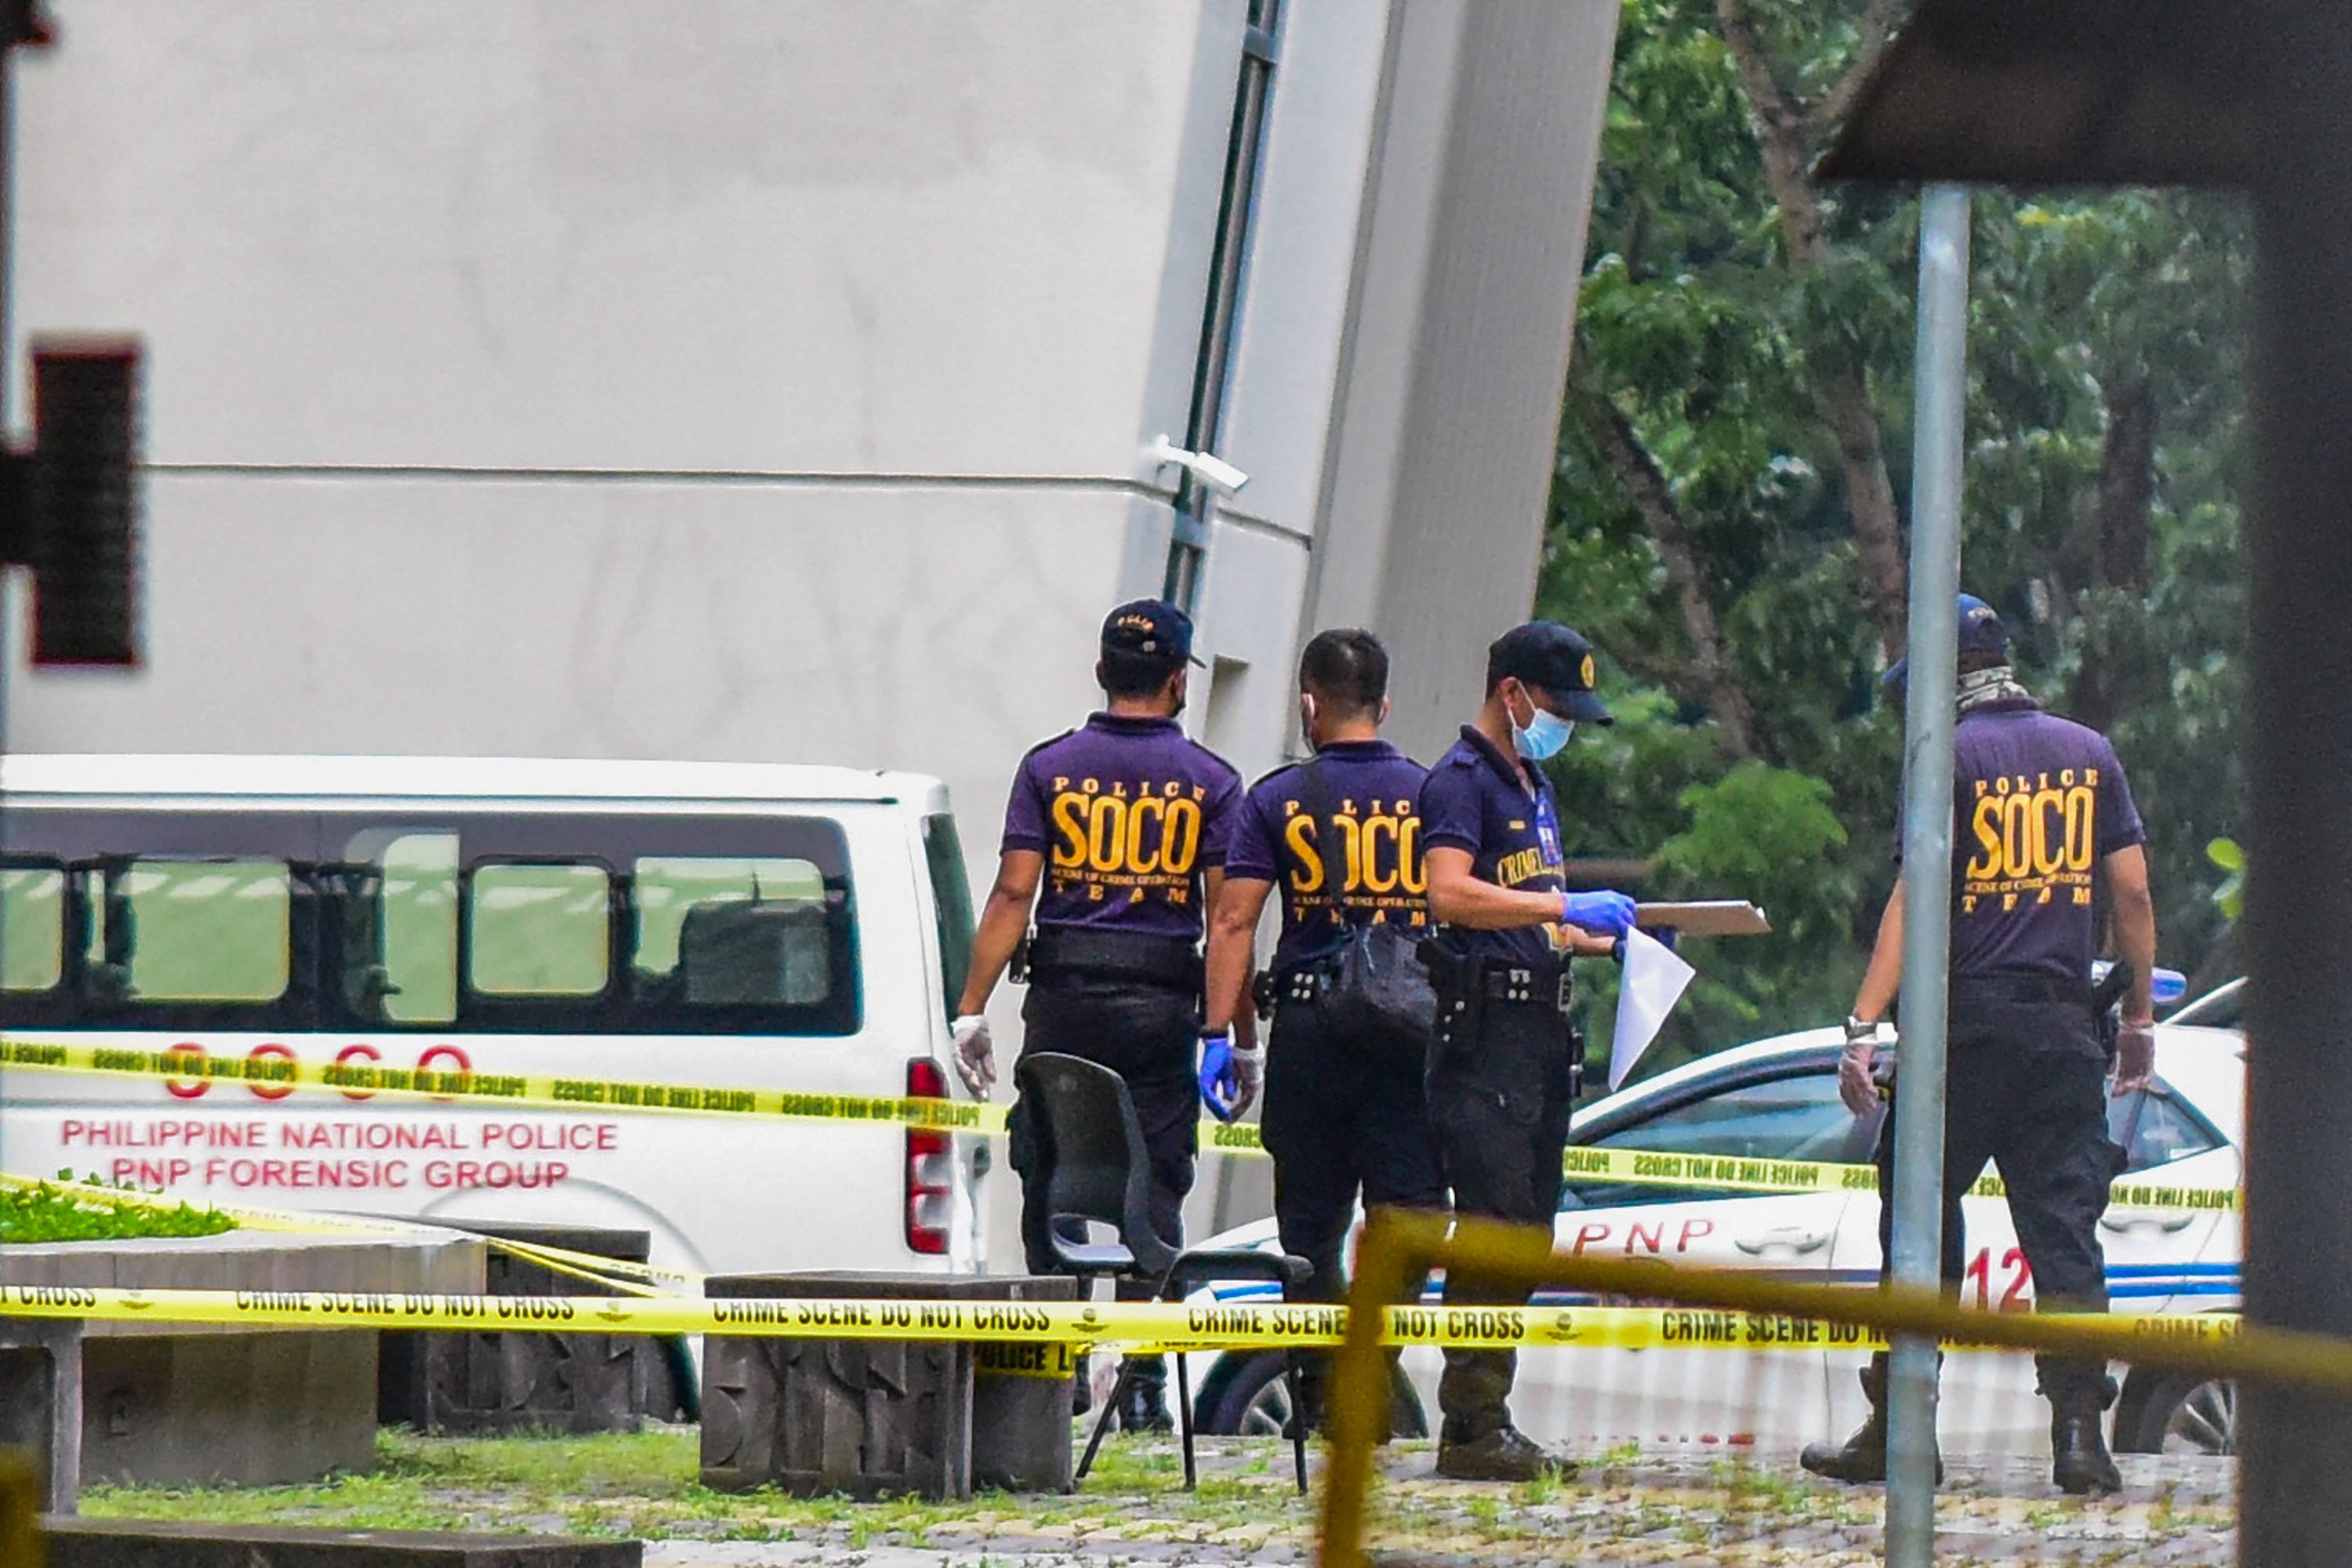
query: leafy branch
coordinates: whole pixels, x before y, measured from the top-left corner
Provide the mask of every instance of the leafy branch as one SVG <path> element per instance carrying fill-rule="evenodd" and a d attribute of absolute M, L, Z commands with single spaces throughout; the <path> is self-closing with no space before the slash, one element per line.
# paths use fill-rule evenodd
<path fill-rule="evenodd" d="M 1580 341 L 1572 360 L 1571 386 L 1576 410 L 1641 518 L 1676 598 L 1691 655 L 1679 667 L 1653 662 L 1653 679 L 1680 698 L 1699 701 L 1721 728 L 1725 744 L 1736 759 L 1752 758 L 1759 754 L 1754 713 L 1727 651 L 1720 625 L 1705 591 L 1690 530 L 1665 477 L 1630 419 L 1599 384 L 1589 343 Z"/>
<path fill-rule="evenodd" d="M 1745 0 L 1716 0 L 1717 25 L 1745 89 L 1768 187 L 1779 215 L 1792 271 L 1820 271 L 1830 262 L 1824 204 L 1811 172 L 1822 107 L 1849 102 L 1858 87 L 1863 53 L 1875 58 L 1892 31 L 1891 5 L 1874 0 L 1865 14 L 1864 48 L 1832 91 L 1810 110 L 1783 84 L 1769 47 L 1749 16 Z M 1885 461 L 1883 432 L 1870 403 L 1865 369 L 1852 353 L 1827 343 L 1814 355 L 1813 395 L 1833 437 L 1845 481 L 1850 522 L 1858 551 L 1863 605 L 1887 657 L 1894 658 L 1905 644 L 1906 573 L 1897 509 Z"/>

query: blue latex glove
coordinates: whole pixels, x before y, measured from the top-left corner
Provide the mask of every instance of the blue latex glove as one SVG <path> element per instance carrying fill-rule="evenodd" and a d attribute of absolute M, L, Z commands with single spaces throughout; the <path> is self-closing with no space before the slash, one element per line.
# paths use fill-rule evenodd
<path fill-rule="evenodd" d="M 1221 1121 L 1231 1121 L 1239 1113 L 1241 1087 L 1234 1063 L 1230 1031 L 1202 1035 L 1199 1083 L 1202 1099 L 1211 1114 Z"/>
<path fill-rule="evenodd" d="M 1593 933 L 1622 937 L 1634 926 L 1635 904 L 1633 899 L 1618 891 L 1603 889 L 1580 892 L 1572 891 L 1561 893 L 1562 921 Z"/>

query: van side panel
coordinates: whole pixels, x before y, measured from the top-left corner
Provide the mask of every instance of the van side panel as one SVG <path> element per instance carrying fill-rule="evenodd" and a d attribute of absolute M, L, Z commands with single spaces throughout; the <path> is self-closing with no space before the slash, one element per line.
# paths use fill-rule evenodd
<path fill-rule="evenodd" d="M 37 962 L 9 965 L 0 1019 L 15 1037 L 503 1074 L 893 1097 L 905 1093 L 908 1058 L 938 1054 L 937 942 L 914 813 L 891 802 L 271 801 L 84 800 L 18 795 L 6 803 L 10 929 L 46 930 L 43 899 L 56 899 L 56 980 Z M 904 1240 L 904 1135 L 898 1127 L 670 1112 L 506 1108 L 266 1084 L 150 1080 L 24 1072 L 0 1078 L 0 1161 L 15 1173 L 85 1173 L 156 1186 L 199 1202 L 647 1227 L 660 1260 L 705 1270 L 972 1266 L 969 1235 L 946 1257 L 916 1256 Z"/>

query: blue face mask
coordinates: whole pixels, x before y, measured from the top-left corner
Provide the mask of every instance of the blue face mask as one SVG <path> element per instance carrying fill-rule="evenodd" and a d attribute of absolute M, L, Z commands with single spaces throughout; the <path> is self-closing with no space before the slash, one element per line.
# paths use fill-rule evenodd
<path fill-rule="evenodd" d="M 1523 728 L 1514 716 L 1510 718 L 1515 747 L 1520 756 L 1529 761 L 1540 763 L 1556 755 L 1572 736 L 1574 722 L 1549 712 L 1531 700 L 1531 718 Z"/>

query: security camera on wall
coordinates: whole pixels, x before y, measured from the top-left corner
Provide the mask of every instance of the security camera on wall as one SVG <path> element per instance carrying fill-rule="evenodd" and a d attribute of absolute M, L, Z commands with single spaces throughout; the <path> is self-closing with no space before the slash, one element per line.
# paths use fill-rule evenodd
<path fill-rule="evenodd" d="M 1248 474 L 1210 453 L 1178 448 L 1164 433 L 1157 437 L 1147 452 L 1157 467 L 1176 467 L 1221 498 L 1231 498 L 1248 482 Z"/>

